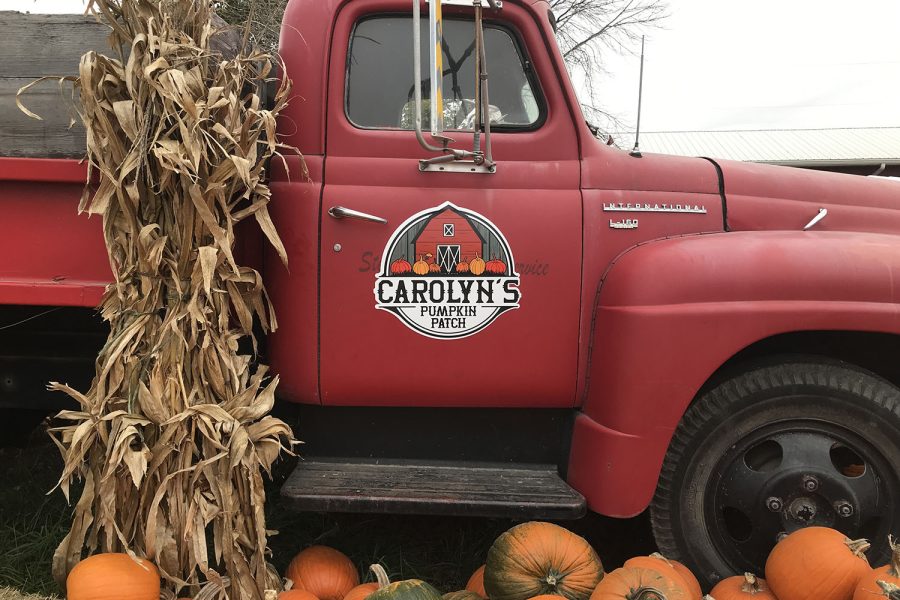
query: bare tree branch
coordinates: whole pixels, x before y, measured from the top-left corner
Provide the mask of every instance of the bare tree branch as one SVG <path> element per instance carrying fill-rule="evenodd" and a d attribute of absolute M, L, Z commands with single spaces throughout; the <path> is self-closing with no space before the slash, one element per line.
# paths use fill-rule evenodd
<path fill-rule="evenodd" d="M 604 109 L 602 100 L 597 93 L 597 76 L 605 71 L 605 57 L 611 52 L 620 53 L 632 53 L 636 51 L 641 35 L 654 28 L 659 27 L 668 14 L 667 0 L 550 0 L 550 6 L 556 17 L 558 44 L 580 95 L 580 99 L 586 118 L 603 130 L 620 130 L 629 128 L 619 117 Z"/>
<path fill-rule="evenodd" d="M 213 6 L 217 14 L 230 24 L 243 26 L 249 22 L 250 28 L 250 39 L 259 47 L 270 52 L 278 51 L 279 38 L 282 19 L 288 0 L 213 0 Z"/>

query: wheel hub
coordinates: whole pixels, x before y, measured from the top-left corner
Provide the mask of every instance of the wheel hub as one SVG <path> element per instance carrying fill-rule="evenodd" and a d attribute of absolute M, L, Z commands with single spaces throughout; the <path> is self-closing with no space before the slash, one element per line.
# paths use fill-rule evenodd
<path fill-rule="evenodd" d="M 719 482 L 711 491 L 714 526 L 710 527 L 711 536 L 724 556 L 729 556 L 736 570 L 750 570 L 764 563 L 769 551 L 780 537 L 801 528 L 816 525 L 836 528 L 846 534 L 860 536 L 862 527 L 876 522 L 881 511 L 878 479 L 870 462 L 862 450 L 852 449 L 838 431 L 823 424 L 822 428 L 785 429 L 783 425 L 775 430 L 754 435 L 741 447 L 735 447 L 718 463 Z"/>
<path fill-rule="evenodd" d="M 790 520 L 802 527 L 806 527 L 815 523 L 819 510 L 816 500 L 808 497 L 798 497 L 792 501 L 785 515 Z"/>

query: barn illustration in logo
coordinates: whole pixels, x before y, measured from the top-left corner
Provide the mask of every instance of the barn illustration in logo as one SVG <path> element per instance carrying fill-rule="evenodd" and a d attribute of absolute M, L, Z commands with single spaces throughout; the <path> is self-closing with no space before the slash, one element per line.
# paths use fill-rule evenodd
<path fill-rule="evenodd" d="M 514 268 L 515 263 L 508 243 L 497 227 L 482 215 L 447 202 L 412 216 L 395 231 L 386 245 L 374 291 L 377 309 L 389 311 L 417 333 L 437 339 L 451 339 L 464 337 L 477 333 L 492 323 L 500 314 L 519 307 L 521 295 L 519 288 L 520 279 Z"/>

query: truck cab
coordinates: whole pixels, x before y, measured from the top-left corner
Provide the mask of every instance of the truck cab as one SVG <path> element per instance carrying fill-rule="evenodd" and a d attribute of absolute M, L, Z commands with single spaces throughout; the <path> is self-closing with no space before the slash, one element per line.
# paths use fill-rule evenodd
<path fill-rule="evenodd" d="M 666 555 L 689 563 L 706 583 L 742 571 L 758 571 L 779 536 L 800 527 L 824 524 L 873 541 L 872 562 L 886 556 L 900 498 L 900 239 L 900 186 L 888 181 L 697 158 L 628 153 L 598 140 L 585 120 L 554 37 L 554 21 L 546 0 L 410 2 L 406 0 L 291 0 L 284 17 L 279 50 L 295 95 L 277 123 L 286 151 L 271 163 L 272 215 L 289 259 L 288 266 L 250 237 L 245 252 L 258 258 L 280 325 L 266 340 L 265 358 L 281 376 L 282 410 L 295 410 L 304 459 L 283 489 L 283 500 L 302 510 L 381 511 L 574 519 L 587 511 L 630 518 L 649 508 L 657 542 Z M 72 159 L 0 158 L 1 201 L 8 216 L 0 250 L 40 249 L 0 271 L 0 300 L 16 320 L 38 316 L 48 307 L 92 307 L 107 281 L 99 226 L 74 215 L 84 171 Z M 54 364 L 34 353 L 29 383 L 54 378 Z M 3 364 L 16 380 L 14 352 L 7 347 Z M 28 234 L 36 217 L 52 225 Z M 85 324 L 73 339 L 99 331 Z"/>

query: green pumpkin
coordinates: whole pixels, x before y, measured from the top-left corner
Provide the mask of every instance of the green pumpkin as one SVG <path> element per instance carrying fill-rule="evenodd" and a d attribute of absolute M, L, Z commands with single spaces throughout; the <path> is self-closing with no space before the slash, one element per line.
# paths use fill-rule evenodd
<path fill-rule="evenodd" d="M 443 600 L 440 592 L 429 584 L 423 581 L 415 579 L 411 579 L 392 583 L 379 589 L 368 596 L 365 600 Z"/>
<path fill-rule="evenodd" d="M 459 590 L 461 591 L 450 592 L 443 595 L 443 600 L 484 600 L 478 593 L 467 590 Z"/>

